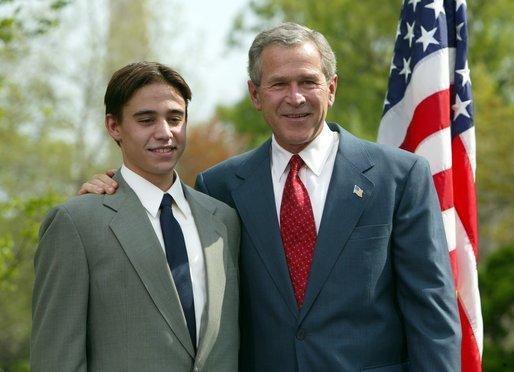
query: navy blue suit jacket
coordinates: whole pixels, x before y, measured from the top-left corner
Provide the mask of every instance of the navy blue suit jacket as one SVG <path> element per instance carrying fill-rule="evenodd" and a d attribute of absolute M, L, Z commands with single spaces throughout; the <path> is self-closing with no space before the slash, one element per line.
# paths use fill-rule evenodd
<path fill-rule="evenodd" d="M 254 150 L 221 163 L 198 175 L 196 188 L 236 208 L 242 223 L 240 260 L 241 290 L 241 333 L 240 370 L 269 372 L 320 371 L 459 371 L 461 333 L 454 285 L 440 209 L 427 162 L 420 157 L 395 148 L 364 141 L 355 137 L 336 124 L 329 124 L 331 130 L 340 133 L 340 142 L 316 243 L 312 267 L 302 309 L 298 311 L 283 249 L 274 199 L 270 165 L 270 140 Z M 353 192 L 356 185 L 363 190 L 362 198 Z"/>

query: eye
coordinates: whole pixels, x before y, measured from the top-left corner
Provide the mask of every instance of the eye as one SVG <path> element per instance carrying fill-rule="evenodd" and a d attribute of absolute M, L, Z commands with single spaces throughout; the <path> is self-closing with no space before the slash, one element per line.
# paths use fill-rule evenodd
<path fill-rule="evenodd" d="M 281 81 L 276 81 L 278 82 L 274 82 L 270 84 L 270 87 L 273 89 L 280 89 L 286 86 L 286 83 Z"/>
<path fill-rule="evenodd" d="M 177 125 L 183 121 L 183 117 L 181 116 L 171 116 L 166 119 L 169 124 Z"/>
<path fill-rule="evenodd" d="M 302 83 L 302 85 L 309 88 L 310 87 L 316 87 L 318 84 L 318 82 L 314 80 L 304 80 Z"/>
<path fill-rule="evenodd" d="M 149 125 L 153 123 L 154 121 L 154 119 L 150 117 L 144 117 L 139 119 L 138 118 L 138 123 L 145 125 Z"/>

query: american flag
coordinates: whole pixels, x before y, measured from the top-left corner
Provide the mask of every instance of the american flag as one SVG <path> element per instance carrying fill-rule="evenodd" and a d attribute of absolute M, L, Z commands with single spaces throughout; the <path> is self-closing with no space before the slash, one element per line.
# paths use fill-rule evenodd
<path fill-rule="evenodd" d="M 393 59 L 391 65 L 388 89 L 378 136 L 378 142 L 394 145 L 423 156 L 429 161 L 442 212 L 457 292 L 463 336 L 462 347 L 462 370 L 466 372 L 481 371 L 483 331 L 477 272 L 478 244 L 475 179 L 476 167 L 474 117 L 470 75 L 467 53 L 468 49 L 466 12 L 467 8 L 466 0 L 404 0 L 398 25 Z"/>

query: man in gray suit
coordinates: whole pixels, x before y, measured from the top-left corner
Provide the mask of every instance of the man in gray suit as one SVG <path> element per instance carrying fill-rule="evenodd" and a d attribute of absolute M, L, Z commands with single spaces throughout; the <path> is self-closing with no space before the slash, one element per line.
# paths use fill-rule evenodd
<path fill-rule="evenodd" d="M 237 358 L 239 342 L 238 319 L 238 260 L 240 229 L 236 212 L 224 204 L 183 184 L 174 169 L 185 148 L 188 101 L 192 98 L 189 86 L 175 70 L 157 63 L 140 62 L 128 65 L 117 71 L 109 83 L 105 96 L 107 130 L 120 147 L 123 155 L 123 165 L 114 177 L 120 187 L 114 195 L 84 195 L 73 198 L 51 210 L 41 225 L 39 244 L 35 256 L 36 275 L 33 296 L 33 330 L 31 344 L 31 371 L 152 371 L 238 371 Z M 178 223 L 178 233 L 167 239 L 170 220 Z M 178 253 L 184 260 L 178 268 L 174 258 Z M 161 200 L 173 199 L 172 206 L 161 205 Z M 185 243 L 176 243 L 174 239 L 183 235 Z"/>
<path fill-rule="evenodd" d="M 223 162 L 199 175 L 196 184 L 197 189 L 227 203 L 238 211 L 242 226 L 240 261 L 241 287 L 241 332 L 240 371 L 298 371 L 451 372 L 460 371 L 461 334 L 458 309 L 440 208 L 427 161 L 420 157 L 398 149 L 364 141 L 353 136 L 337 124 L 325 122 L 327 112 L 334 103 L 338 79 L 335 56 L 326 39 L 319 33 L 297 24 L 288 23 L 258 34 L 249 51 L 249 91 L 254 107 L 262 113 L 274 135 L 255 150 Z M 83 191 L 95 192 L 96 187 L 108 188 L 116 185 L 104 175 L 83 186 Z"/>

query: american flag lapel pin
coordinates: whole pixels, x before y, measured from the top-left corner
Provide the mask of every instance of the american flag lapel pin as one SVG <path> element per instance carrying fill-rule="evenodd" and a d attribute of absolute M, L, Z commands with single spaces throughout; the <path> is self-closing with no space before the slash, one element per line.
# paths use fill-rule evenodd
<path fill-rule="evenodd" d="M 357 195 L 358 197 L 362 198 L 364 194 L 364 192 L 359 186 L 355 185 L 354 186 L 353 193 Z"/>

